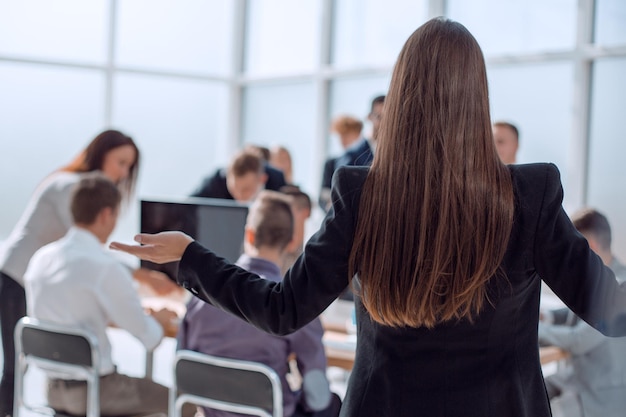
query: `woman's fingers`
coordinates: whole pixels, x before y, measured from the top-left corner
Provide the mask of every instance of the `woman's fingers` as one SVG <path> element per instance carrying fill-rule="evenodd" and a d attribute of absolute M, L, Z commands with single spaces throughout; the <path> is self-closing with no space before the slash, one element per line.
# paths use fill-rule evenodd
<path fill-rule="evenodd" d="M 111 249 L 125 252 L 135 256 L 143 260 L 150 260 L 151 252 L 153 252 L 153 248 L 146 246 L 134 245 L 130 245 L 119 242 L 111 242 L 109 246 Z"/>
<path fill-rule="evenodd" d="M 111 249 L 123 251 L 138 257 L 141 259 L 157 263 L 163 263 L 176 261 L 180 260 L 186 248 L 194 239 L 181 232 L 172 232 L 168 231 L 155 234 L 138 234 L 134 239 L 141 245 L 129 245 L 118 242 L 113 242 L 109 245 Z"/>

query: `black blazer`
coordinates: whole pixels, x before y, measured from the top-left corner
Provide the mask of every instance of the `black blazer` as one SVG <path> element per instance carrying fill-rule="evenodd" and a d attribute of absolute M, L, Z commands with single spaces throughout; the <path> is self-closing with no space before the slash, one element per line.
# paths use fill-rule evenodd
<path fill-rule="evenodd" d="M 589 248 L 585 239 L 576 231 L 561 206 L 562 192 L 558 171 L 553 164 L 510 166 L 516 199 L 515 218 L 508 248 L 502 264 L 508 278 L 492 278 L 487 289 L 491 301 L 471 324 L 464 320 L 441 324 L 430 330 L 423 328 L 391 328 L 373 322 L 359 300 L 355 299 L 358 338 L 355 364 L 341 412 L 342 416 L 510 417 L 550 417 L 549 401 L 546 394 L 539 360 L 537 330 L 541 279 L 545 281 L 564 302 L 581 317 L 595 327 L 609 333 L 626 331 L 609 326 L 620 312 L 626 311 L 626 291 L 619 288 L 613 274 Z M 317 317 L 348 285 L 347 269 L 362 187 L 368 169 L 363 167 L 346 167 L 338 170 L 334 176 L 332 197 L 333 205 L 318 233 L 309 240 L 303 253 L 280 283 L 269 282 L 229 264 L 195 242 L 188 246 L 180 262 L 179 283 L 200 298 L 235 314 L 270 333 L 283 334 L 292 332 Z"/>

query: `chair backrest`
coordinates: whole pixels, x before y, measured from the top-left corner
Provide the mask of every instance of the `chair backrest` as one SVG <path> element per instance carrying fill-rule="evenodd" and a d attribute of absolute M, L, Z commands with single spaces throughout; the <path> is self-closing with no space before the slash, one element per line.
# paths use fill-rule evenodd
<path fill-rule="evenodd" d="M 257 416 L 278 417 L 283 417 L 283 402 L 281 381 L 274 370 L 263 364 L 247 361 L 222 358 L 186 350 L 177 351 L 174 366 L 174 383 L 170 393 L 170 417 L 180 417 L 183 404 L 187 402 L 206 407 L 227 411 Z"/>
<path fill-rule="evenodd" d="M 60 379 L 85 380 L 88 385 L 88 400 L 87 417 L 99 417 L 99 356 L 97 338 L 91 333 L 78 328 L 44 322 L 30 317 L 24 317 L 17 324 L 15 330 L 16 363 L 15 382 L 14 417 L 18 417 L 20 405 L 30 410 L 36 410 L 24 402 L 23 391 L 23 379 L 28 364 L 32 364 Z"/>

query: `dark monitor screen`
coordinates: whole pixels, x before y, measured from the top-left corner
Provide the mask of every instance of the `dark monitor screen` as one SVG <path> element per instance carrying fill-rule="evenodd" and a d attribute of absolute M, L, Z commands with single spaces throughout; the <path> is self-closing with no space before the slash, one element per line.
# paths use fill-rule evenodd
<path fill-rule="evenodd" d="M 179 230 L 193 237 L 196 241 L 231 262 L 235 262 L 243 251 L 244 228 L 248 211 L 247 206 L 231 200 L 191 197 L 182 199 L 141 199 L 140 222 L 141 233 L 159 233 L 157 232 Z M 159 265 L 146 261 L 141 261 L 141 267 L 162 271 L 175 280 L 178 268 L 178 262 Z"/>

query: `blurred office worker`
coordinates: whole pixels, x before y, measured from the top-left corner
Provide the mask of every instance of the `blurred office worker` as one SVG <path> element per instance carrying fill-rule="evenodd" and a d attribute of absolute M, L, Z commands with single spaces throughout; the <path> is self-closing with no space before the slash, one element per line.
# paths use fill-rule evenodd
<path fill-rule="evenodd" d="M 190 301 L 178 335 L 178 349 L 187 349 L 222 357 L 247 360 L 262 363 L 275 370 L 282 381 L 284 409 L 284 416 L 334 417 L 338 415 L 340 401 L 338 396 L 331 394 L 326 376 L 326 358 L 322 342 L 323 330 L 320 320 L 316 319 L 297 331 L 287 336 L 270 335 L 195 297 Z M 277 282 L 281 280 L 280 268 L 287 246 L 293 241 L 294 219 L 292 207 L 292 198 L 273 191 L 263 191 L 251 206 L 246 223 L 244 253 L 237 261 L 237 265 L 260 276 L 269 282 Z M 295 354 L 298 369 L 302 377 L 302 388 L 292 391 L 286 377 L 289 370 L 288 361 L 291 354 Z M 227 412 L 207 409 L 204 414 L 211 417 L 235 415 Z"/>
<path fill-rule="evenodd" d="M 72 191 L 71 210 L 73 225 L 64 237 L 41 248 L 33 256 L 25 275 L 28 315 L 46 322 L 75 327 L 91 332 L 96 337 L 100 360 L 98 365 L 100 376 L 100 410 L 102 415 L 118 416 L 168 412 L 168 388 L 149 379 L 132 377 L 118 373 L 112 359 L 112 349 L 106 330 L 110 324 L 125 329 L 138 339 L 147 349 L 152 350 L 159 344 L 163 335 L 163 328 L 176 316 L 174 312 L 162 309 L 150 316 L 145 313 L 133 284 L 131 271 L 110 254 L 103 247 L 116 225 L 120 207 L 121 195 L 116 185 L 102 175 L 95 173 L 83 177 Z M 48 375 L 48 403 L 57 412 L 83 416 L 87 409 L 87 382 L 58 379 L 54 375 Z"/>
<path fill-rule="evenodd" d="M 493 134 L 497 152 L 503 163 L 508 164 L 512 164 L 516 163 L 517 152 L 519 147 L 519 132 L 516 126 L 510 123 L 502 121 L 498 121 L 493 124 Z"/>
<path fill-rule="evenodd" d="M 544 343 L 560 347 L 569 352 L 571 356 L 566 366 L 561 366 L 556 373 L 546 378 L 546 386 L 551 402 L 554 417 L 622 417 L 626 411 L 626 337 L 614 338 L 606 337 L 586 323 L 567 308 L 546 313 L 548 320 L 539 323 L 539 340 Z M 572 220 L 575 227 L 587 240 L 591 249 L 598 254 L 605 264 L 611 268 L 620 282 L 626 282 L 626 267 L 611 252 L 611 230 L 607 217 L 593 209 L 587 209 L 573 215 Z"/>
<path fill-rule="evenodd" d="M 4 359 L 4 370 L 0 384 L 0 416 L 12 415 L 14 386 L 14 371 L 15 357 L 13 332 L 17 321 L 26 314 L 26 301 L 23 286 L 23 276 L 32 255 L 41 247 L 62 237 L 72 225 L 72 219 L 70 211 L 70 201 L 72 189 L 86 172 L 100 171 L 119 187 L 126 201 L 131 197 L 135 186 L 139 165 L 140 153 L 132 138 L 116 130 L 106 130 L 97 135 L 79 155 L 68 165 L 47 176 L 38 186 L 18 222 L 0 251 L 0 318 Z"/>

